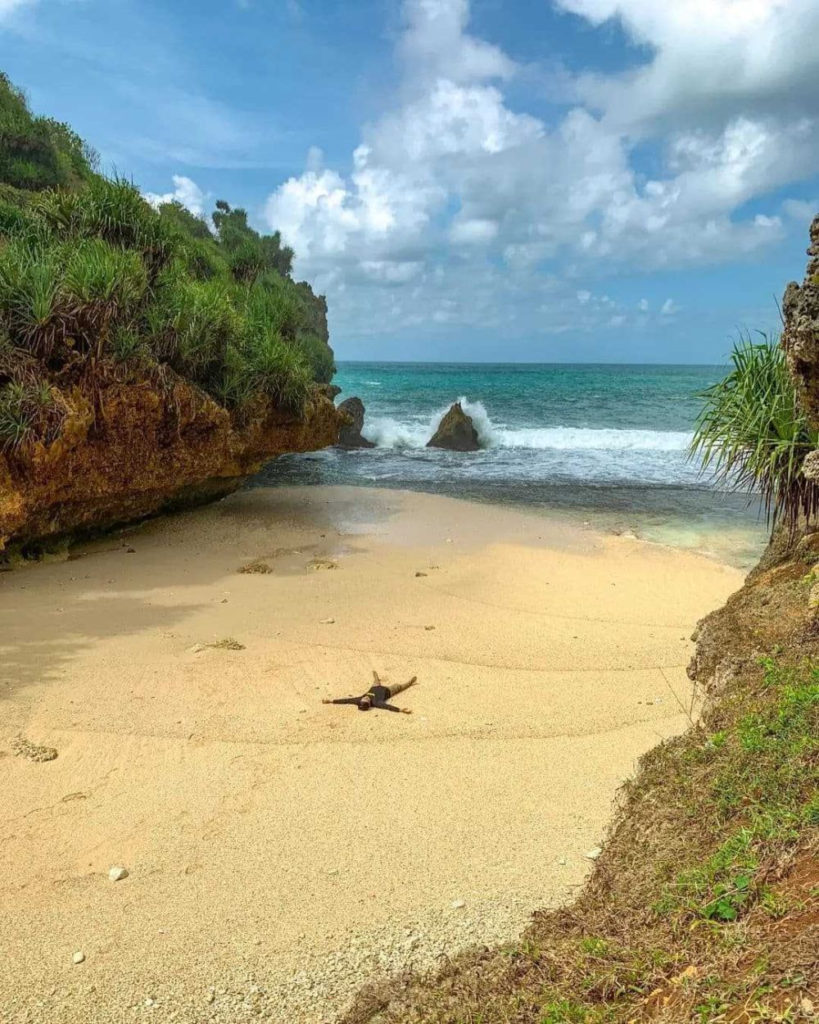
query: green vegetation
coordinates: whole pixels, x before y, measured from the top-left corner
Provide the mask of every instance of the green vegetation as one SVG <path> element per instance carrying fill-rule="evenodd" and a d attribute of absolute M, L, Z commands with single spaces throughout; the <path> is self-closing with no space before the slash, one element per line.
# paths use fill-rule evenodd
<path fill-rule="evenodd" d="M 91 178 L 97 155 L 66 125 L 45 117 L 36 117 L 31 114 L 23 94 L 12 85 L 6 75 L 0 72 L 0 181 L 19 189 L 32 190 L 60 187 L 75 187 Z"/>
<path fill-rule="evenodd" d="M 637 777 L 626 785 L 618 822 L 590 882 L 576 904 L 561 910 L 539 913 L 521 942 L 498 950 L 465 954 L 428 979 L 401 980 L 364 990 L 344 1024 L 634 1024 L 660 1019 L 666 1024 L 808 1020 L 817 992 L 815 930 L 819 899 L 819 662 L 814 655 L 789 661 L 777 656 L 752 663 L 710 704 L 700 725 L 646 755 Z M 803 642 L 815 652 L 813 633 Z M 782 616 L 793 615 L 794 608 L 781 607 Z M 799 602 L 798 587 L 786 591 Z"/>
<path fill-rule="evenodd" d="M 326 327 L 326 303 L 307 286 L 290 280 L 293 251 L 282 244 L 279 233 L 263 237 L 248 225 L 246 212 L 218 201 L 211 228 L 177 203 L 152 209 L 134 185 L 120 178 L 109 180 L 95 172 L 91 153 L 67 127 L 31 115 L 21 94 L 0 74 L 0 451 L 21 453 L 34 441 L 53 441 L 71 404 L 65 395 L 78 386 L 92 393 L 106 379 L 166 379 L 171 370 L 241 417 L 260 397 L 288 411 L 301 412 L 314 382 L 327 383 L 335 370 Z"/>
<path fill-rule="evenodd" d="M 803 477 L 802 468 L 805 457 L 819 446 L 819 432 L 811 428 L 798 405 L 796 393 L 778 339 L 762 336 L 762 343 L 753 343 L 749 337 L 740 338 L 730 358 L 734 368 L 725 378 L 703 393 L 705 405 L 697 424 L 690 452 L 700 457 L 704 468 L 713 471 L 717 479 L 731 488 L 756 490 L 761 493 L 772 527 L 781 521 L 792 534 L 801 520 L 813 520 L 819 508 L 819 486 Z"/>

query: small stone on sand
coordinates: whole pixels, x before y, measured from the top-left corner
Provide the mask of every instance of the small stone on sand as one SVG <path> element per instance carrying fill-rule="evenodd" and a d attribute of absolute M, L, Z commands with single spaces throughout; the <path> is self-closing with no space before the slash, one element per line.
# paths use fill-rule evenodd
<path fill-rule="evenodd" d="M 239 573 L 244 574 L 269 574 L 273 573 L 273 569 L 266 563 L 260 560 L 256 560 L 245 565 L 239 569 Z"/>
<path fill-rule="evenodd" d="M 31 761 L 38 763 L 42 763 L 54 760 L 58 757 L 58 751 L 52 747 L 38 745 L 33 743 L 21 736 L 19 736 L 12 741 L 11 746 L 15 755 L 24 757 Z"/>
<path fill-rule="evenodd" d="M 78 951 L 73 954 L 72 961 L 76 965 L 82 964 L 85 960 L 84 952 Z"/>
<path fill-rule="evenodd" d="M 589 851 L 585 854 L 586 858 L 592 860 L 597 860 L 603 852 L 601 847 L 596 847 Z"/>
<path fill-rule="evenodd" d="M 454 900 L 451 905 L 453 909 L 462 909 L 466 906 L 465 901 L 461 900 Z"/>
<path fill-rule="evenodd" d="M 244 650 L 245 646 L 233 638 L 225 638 L 216 642 L 206 645 L 208 648 L 236 651 Z"/>
<path fill-rule="evenodd" d="M 128 877 L 129 873 L 127 869 L 121 866 L 112 866 L 109 870 L 108 875 L 109 881 L 116 882 L 122 880 Z"/>

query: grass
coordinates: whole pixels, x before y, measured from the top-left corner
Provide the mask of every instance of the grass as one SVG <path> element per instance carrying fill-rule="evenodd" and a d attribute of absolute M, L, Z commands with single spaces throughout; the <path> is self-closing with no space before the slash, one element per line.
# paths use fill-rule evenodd
<path fill-rule="evenodd" d="M 796 393 L 778 338 L 761 335 L 763 341 L 754 344 L 749 337 L 742 337 L 735 345 L 731 358 L 733 368 L 727 376 L 702 394 L 704 406 L 697 423 L 690 453 L 727 488 L 757 491 L 762 495 L 772 527 L 781 521 L 793 535 L 800 521 L 813 521 L 819 509 L 819 486 L 802 475 L 802 466 L 806 456 L 819 446 L 819 432 L 811 427 L 798 405 Z"/>
<path fill-rule="evenodd" d="M 502 950 L 468 952 L 429 976 L 390 981 L 363 990 L 344 1024 L 621 1024 L 703 1022 L 807 1021 L 809 1005 L 819 997 L 817 927 L 819 923 L 819 638 L 810 624 L 786 655 L 746 658 L 750 618 L 731 608 L 716 614 L 734 630 L 734 642 L 722 645 L 725 658 L 741 652 L 745 664 L 721 692 L 711 698 L 701 721 L 680 738 L 662 744 L 644 758 L 638 775 L 623 788 L 618 818 L 591 880 L 574 906 L 537 914 L 523 939 Z M 803 615 L 806 593 L 779 568 L 778 582 L 755 584 L 749 598 L 784 625 Z"/>

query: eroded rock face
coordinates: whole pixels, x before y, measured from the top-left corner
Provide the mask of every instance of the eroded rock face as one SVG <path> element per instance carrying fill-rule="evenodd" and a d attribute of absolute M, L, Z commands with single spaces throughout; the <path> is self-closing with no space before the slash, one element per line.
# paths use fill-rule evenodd
<path fill-rule="evenodd" d="M 814 425 L 819 425 L 819 215 L 814 220 L 810 230 L 809 260 L 805 279 L 801 287 L 793 281 L 787 286 L 783 301 L 783 312 L 785 323 L 782 339 L 782 344 L 787 356 L 789 368 L 804 408 Z M 814 458 L 808 468 L 815 478 L 819 478 L 819 465 Z"/>
<path fill-rule="evenodd" d="M 364 437 L 362 433 L 364 424 L 365 408 L 361 399 L 357 397 L 352 397 L 339 404 L 338 409 L 341 421 L 339 445 L 348 448 L 375 448 L 375 444 Z"/>
<path fill-rule="evenodd" d="M 167 393 L 139 384 L 112 382 L 100 390 L 96 413 L 88 397 L 76 392 L 70 397 L 73 411 L 55 442 L 47 446 L 39 444 L 25 454 L 13 458 L 0 453 L 0 551 L 10 543 L 25 543 L 127 523 L 173 507 L 201 502 L 231 492 L 272 457 L 286 453 L 311 451 L 337 443 L 340 419 L 331 400 L 316 390 L 301 418 L 275 409 L 261 399 L 238 420 L 206 395 L 176 377 Z"/>
<path fill-rule="evenodd" d="M 463 410 L 460 403 L 455 403 L 443 417 L 432 439 L 428 442 L 427 447 L 434 447 L 463 452 L 476 451 L 480 449 L 479 437 L 472 420 Z"/>

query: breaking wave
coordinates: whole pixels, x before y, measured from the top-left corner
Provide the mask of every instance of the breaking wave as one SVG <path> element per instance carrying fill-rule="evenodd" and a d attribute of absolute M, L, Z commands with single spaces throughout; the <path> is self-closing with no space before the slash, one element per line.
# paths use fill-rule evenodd
<path fill-rule="evenodd" d="M 483 404 L 461 397 L 459 400 L 465 412 L 472 418 L 483 449 L 518 449 L 564 451 L 629 451 L 684 452 L 690 444 L 692 433 L 683 431 L 658 431 L 631 429 L 565 427 L 512 428 L 492 422 Z M 387 416 L 375 416 L 366 420 L 364 434 L 380 448 L 424 448 L 450 406 L 444 406 L 429 416 L 405 420 Z"/>

